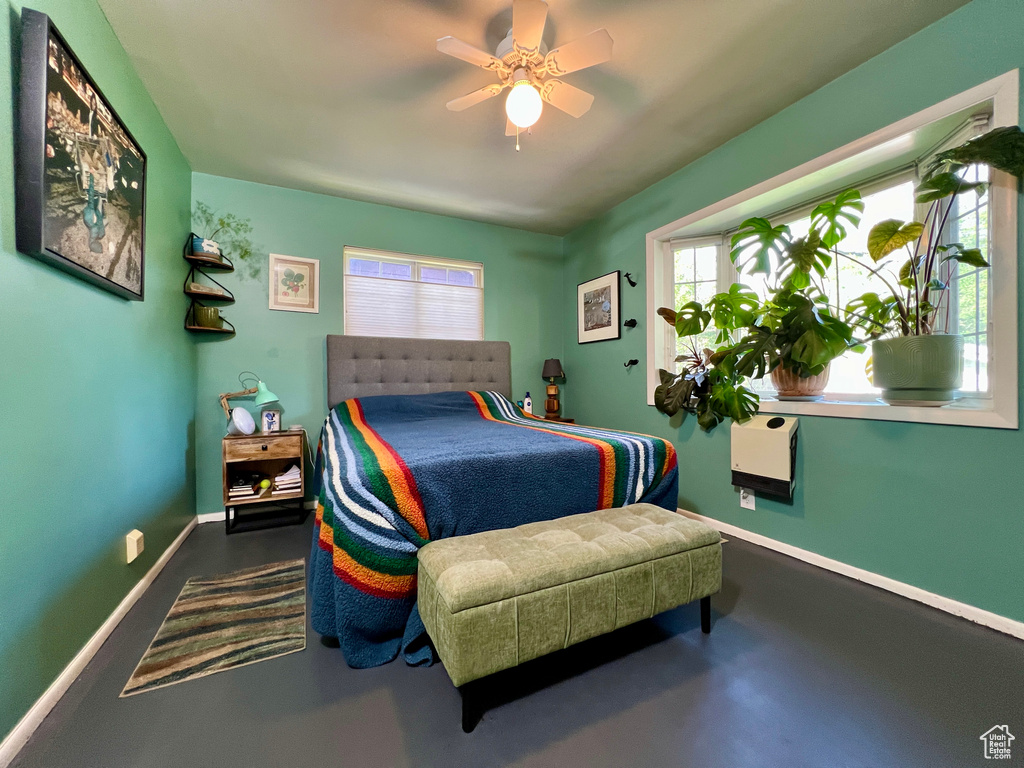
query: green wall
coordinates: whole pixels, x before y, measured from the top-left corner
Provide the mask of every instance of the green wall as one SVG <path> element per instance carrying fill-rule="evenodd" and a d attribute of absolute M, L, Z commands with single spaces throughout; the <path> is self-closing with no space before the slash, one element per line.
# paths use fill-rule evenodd
<path fill-rule="evenodd" d="M 741 510 L 730 482 L 728 424 L 709 436 L 701 433 L 691 417 L 677 429 L 646 403 L 644 281 L 634 290 L 623 284 L 623 316 L 641 318 L 641 326 L 615 341 L 576 346 L 575 284 L 614 269 L 644 275 L 646 233 L 991 78 L 1024 65 L 1024 4 L 1016 0 L 976 0 L 573 232 L 565 239 L 565 413 L 587 422 L 648 432 L 671 438 L 679 450 L 681 507 L 1017 620 L 1024 620 L 1024 589 L 1020 586 L 1024 553 L 1024 519 L 1017 493 L 1024 460 L 1024 435 L 1015 431 L 802 416 L 796 496 L 791 505 L 758 498 L 756 511 Z M 621 364 L 632 356 L 643 362 L 627 374 Z"/>
<path fill-rule="evenodd" d="M 321 260 L 320 314 L 269 311 L 266 261 L 259 279 L 247 279 L 240 270 L 219 279 L 235 293 L 238 303 L 224 308 L 224 316 L 237 326 L 237 336 L 200 343 L 197 413 L 197 510 L 201 513 L 222 511 L 220 453 L 226 422 L 217 401 L 218 393 L 239 390 L 237 375 L 245 369 L 258 373 L 281 400 L 283 426 L 305 425 L 314 447 L 326 412 L 325 335 L 343 333 L 343 246 L 351 245 L 484 263 L 485 338 L 512 342 L 513 389 L 518 400 L 528 389 L 539 404 L 544 384 L 540 374 L 544 358 L 562 355 L 562 242 L 560 238 L 458 219 L 194 173 L 192 196 L 217 210 L 251 219 L 253 240 L 263 251 Z"/>
<path fill-rule="evenodd" d="M 0 307 L 0 389 L 7 407 L 0 421 L 0 476 L 4 479 L 0 558 L 0 735 L 9 730 L 184 526 L 192 513 L 220 510 L 220 446 L 225 424 L 216 397 L 237 387 L 238 372 L 255 369 L 281 398 L 285 425 L 303 424 L 315 440 L 326 409 L 324 336 L 342 332 L 342 249 L 345 244 L 484 262 L 486 338 L 512 342 L 514 395 L 529 389 L 540 403 L 542 359 L 561 355 L 568 375 L 563 411 L 577 420 L 669 436 L 680 450 L 681 506 L 761 534 L 1023 621 L 1019 576 L 1024 546 L 1024 521 L 1011 489 L 1024 461 L 1021 432 L 803 417 L 797 472 L 798 492 L 792 505 L 759 499 L 757 512 L 741 511 L 729 479 L 727 427 L 705 436 L 690 418 L 676 429 L 646 404 L 644 366 L 625 371 L 624 360 L 645 357 L 644 233 L 1024 63 L 1024 5 L 1016 0 L 977 0 L 561 239 L 507 228 L 192 173 L 94 0 L 37 0 L 35 7 L 50 14 L 149 155 L 146 302 L 128 303 L 15 252 L 13 222 L 13 147 L 8 137 L 0 154 L 0 269 L 9 288 Z M 235 338 L 190 338 L 181 330 L 183 265 L 179 256 L 192 199 L 252 220 L 254 240 L 263 251 L 321 259 L 321 313 L 313 315 L 267 309 L 267 269 L 255 280 L 237 272 L 222 279 L 239 297 L 224 313 L 239 329 Z M 642 320 L 619 341 L 577 346 L 575 335 L 575 285 L 614 268 L 642 276 L 639 288 L 623 287 L 623 316 Z M 19 6 L 13 5 L 0 31 L 8 75 L 0 80 L 0 134 L 11 137 Z M 123 535 L 135 526 L 147 534 L 145 555 L 128 567 L 123 560 Z"/>
<path fill-rule="evenodd" d="M 149 156 L 145 303 L 128 302 L 15 251 L 12 86 L 19 54 L 20 6 L 10 6 L 0 27 L 3 75 L 0 79 L 0 242 L 0 273 L 5 290 L 0 303 L 0 478 L 0 738 L 9 731 L 188 522 L 195 508 L 191 427 L 194 412 L 196 359 L 195 347 L 180 326 L 183 312 L 181 242 L 189 226 L 191 171 L 94 0 L 34 0 L 32 7 L 49 14 Z M 136 526 L 146 534 L 146 551 L 135 563 L 125 565 L 124 535 Z"/>

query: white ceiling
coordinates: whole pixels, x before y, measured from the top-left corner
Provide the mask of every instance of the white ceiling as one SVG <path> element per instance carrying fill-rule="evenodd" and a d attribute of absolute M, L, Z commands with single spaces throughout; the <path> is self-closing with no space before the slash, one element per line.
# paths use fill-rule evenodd
<path fill-rule="evenodd" d="M 965 3 L 954 0 L 551 0 L 545 39 L 551 47 L 605 26 L 616 42 L 612 62 L 564 77 L 566 81 L 597 95 L 593 109 L 577 121 L 549 106 L 518 154 L 505 134 L 502 96 L 460 113 L 447 112 L 444 102 L 492 82 L 494 75 L 436 52 L 435 39 L 450 34 L 492 51 L 511 25 L 510 0 L 98 0 L 183 151 L 195 171 L 562 234 L 634 194 Z"/>

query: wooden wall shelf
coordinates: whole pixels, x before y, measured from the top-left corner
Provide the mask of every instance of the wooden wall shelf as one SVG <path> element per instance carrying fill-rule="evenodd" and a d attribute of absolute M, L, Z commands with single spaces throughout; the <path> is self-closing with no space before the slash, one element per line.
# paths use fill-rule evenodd
<path fill-rule="evenodd" d="M 233 326 L 230 328 L 220 328 L 190 325 L 185 325 L 185 329 L 191 332 L 216 333 L 223 334 L 234 334 L 235 332 Z"/>
<path fill-rule="evenodd" d="M 190 232 L 183 248 L 183 259 L 191 265 L 183 285 L 183 292 L 190 300 L 183 323 L 186 330 L 196 333 L 211 333 L 225 335 L 233 335 L 235 331 L 234 325 L 221 316 L 222 321 L 230 327 L 210 327 L 198 325 L 195 321 L 196 307 L 207 307 L 206 302 L 223 305 L 232 304 L 236 301 L 233 293 L 225 286 L 208 274 L 205 270 L 210 269 L 227 273 L 234 271 L 234 264 L 225 257 L 221 259 L 192 253 L 192 245 L 195 234 Z M 208 291 L 201 290 L 205 286 L 197 280 L 197 273 L 216 285 L 220 290 L 212 289 Z M 192 285 L 200 286 L 200 290 L 193 290 Z"/>
<path fill-rule="evenodd" d="M 233 295 L 222 295 L 204 292 L 188 290 L 186 289 L 183 293 L 191 298 L 200 299 L 208 301 L 213 301 L 230 304 L 235 302 Z"/>
<path fill-rule="evenodd" d="M 184 256 L 185 260 L 194 265 L 208 269 L 214 269 L 220 271 L 229 272 L 234 271 L 234 265 L 228 260 L 220 260 L 213 257 L 194 255 L 187 252 Z"/>

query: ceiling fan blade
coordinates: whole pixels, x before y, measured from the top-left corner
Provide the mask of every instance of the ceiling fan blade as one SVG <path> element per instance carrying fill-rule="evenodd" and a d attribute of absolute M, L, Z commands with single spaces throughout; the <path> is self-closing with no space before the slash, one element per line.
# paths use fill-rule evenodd
<path fill-rule="evenodd" d="M 544 101 L 574 117 L 579 118 L 590 109 L 594 100 L 593 95 L 559 80 L 548 80 L 541 86 L 541 95 Z"/>
<path fill-rule="evenodd" d="M 558 76 L 584 69 L 610 60 L 612 56 L 613 41 L 606 29 L 599 29 L 582 38 L 566 44 L 549 52 L 545 58 L 544 66 L 551 75 Z"/>
<path fill-rule="evenodd" d="M 493 97 L 499 94 L 505 87 L 501 84 L 496 83 L 484 87 L 470 93 L 447 102 L 446 106 L 448 110 L 457 112 L 468 108 Z"/>
<path fill-rule="evenodd" d="M 446 36 L 437 40 L 436 46 L 438 51 L 488 70 L 498 71 L 504 68 L 503 63 L 492 55 L 452 36 Z"/>
<path fill-rule="evenodd" d="M 513 0 L 513 39 L 516 46 L 527 53 L 538 52 L 544 30 L 548 8 L 547 3 L 542 0 Z"/>

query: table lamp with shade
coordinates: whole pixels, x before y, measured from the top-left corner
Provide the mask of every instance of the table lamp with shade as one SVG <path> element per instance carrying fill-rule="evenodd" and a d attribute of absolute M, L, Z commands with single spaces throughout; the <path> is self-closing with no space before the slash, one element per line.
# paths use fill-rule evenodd
<path fill-rule="evenodd" d="M 545 418 L 551 420 L 558 418 L 559 413 L 558 386 L 554 380 L 558 378 L 566 378 L 559 359 L 547 359 L 544 363 L 542 373 L 542 378 L 547 379 L 549 383 L 546 389 L 545 412 Z"/>
<path fill-rule="evenodd" d="M 228 401 L 235 398 L 251 395 L 255 395 L 254 404 L 260 408 L 279 402 L 279 398 L 269 390 L 263 381 L 255 374 L 250 371 L 243 371 L 239 376 L 239 381 L 244 386 L 247 380 L 255 380 L 257 385 L 235 392 L 221 394 L 219 400 L 228 421 L 228 434 L 233 435 L 251 435 L 255 430 L 255 423 L 251 415 L 243 408 L 229 408 Z"/>

